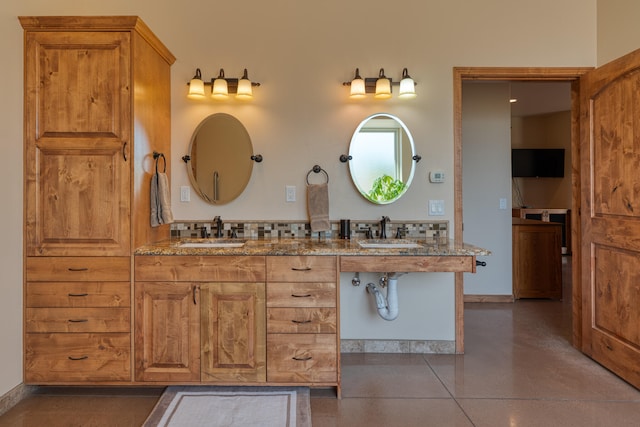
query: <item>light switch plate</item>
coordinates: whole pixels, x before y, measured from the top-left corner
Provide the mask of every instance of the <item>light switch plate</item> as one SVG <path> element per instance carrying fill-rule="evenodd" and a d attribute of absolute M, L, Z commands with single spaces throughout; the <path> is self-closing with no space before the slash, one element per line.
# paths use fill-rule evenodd
<path fill-rule="evenodd" d="M 295 202 L 296 200 L 296 187 L 292 185 L 286 185 L 285 190 L 286 188 L 286 202 Z"/>
<path fill-rule="evenodd" d="M 442 216 L 445 214 L 444 209 L 444 200 L 429 200 L 428 205 L 429 215 L 432 216 Z"/>
<path fill-rule="evenodd" d="M 181 186 L 180 189 L 180 201 L 183 202 L 189 202 L 190 200 L 190 187 L 188 186 Z"/>

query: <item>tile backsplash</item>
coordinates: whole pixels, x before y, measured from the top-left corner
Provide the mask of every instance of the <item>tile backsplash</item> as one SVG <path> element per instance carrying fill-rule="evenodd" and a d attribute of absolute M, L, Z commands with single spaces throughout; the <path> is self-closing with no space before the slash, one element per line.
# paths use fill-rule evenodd
<path fill-rule="evenodd" d="M 234 237 L 250 239 L 274 239 L 307 238 L 311 237 L 320 238 L 339 238 L 340 221 L 331 221 L 331 231 L 321 232 L 312 232 L 308 221 L 255 221 L 245 220 L 239 221 L 229 220 L 223 221 L 223 237 Z M 433 239 L 448 240 L 449 222 L 445 220 L 429 221 L 419 221 L 408 220 L 404 221 L 387 221 L 386 234 L 388 238 Z M 171 224 L 171 238 L 186 238 L 201 237 L 203 227 L 206 231 L 208 236 L 212 236 L 211 229 L 215 230 L 215 225 L 210 221 L 181 221 Z M 380 222 L 368 220 L 351 220 L 351 239 L 365 239 L 369 230 L 372 238 L 377 238 L 380 234 Z"/>

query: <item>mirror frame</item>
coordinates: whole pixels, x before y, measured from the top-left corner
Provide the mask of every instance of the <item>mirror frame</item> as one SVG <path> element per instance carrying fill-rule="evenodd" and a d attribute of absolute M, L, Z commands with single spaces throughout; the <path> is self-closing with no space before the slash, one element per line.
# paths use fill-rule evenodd
<path fill-rule="evenodd" d="M 412 183 L 415 172 L 416 164 L 419 160 L 421 156 L 416 155 L 415 143 L 412 135 L 405 123 L 396 116 L 388 113 L 375 113 L 362 120 L 354 132 L 350 141 L 348 161 L 349 161 L 349 170 L 352 181 L 359 193 L 368 201 L 375 204 L 382 205 L 393 203 L 402 197 L 407 191 Z M 398 124 L 407 137 L 411 152 L 410 160 L 411 164 L 411 169 L 402 192 L 392 199 L 382 201 L 374 200 L 368 196 L 368 192 L 361 188 L 354 177 L 355 176 L 353 162 L 357 160 L 354 159 L 353 152 L 354 145 L 357 137 L 370 121 L 380 117 L 387 118 L 392 120 Z M 403 167 L 405 166 L 403 161 Z"/>
<path fill-rule="evenodd" d="M 186 164 L 191 186 L 202 200 L 210 204 L 219 205 L 230 203 L 242 194 L 246 188 L 251 177 L 253 168 L 253 163 L 261 160 L 254 159 L 253 152 L 253 148 L 251 139 L 244 125 L 235 117 L 226 113 L 214 113 L 204 118 L 197 126 L 192 135 L 189 145 L 188 155 L 182 158 Z M 228 197 L 221 200 L 214 200 L 209 195 L 204 192 L 193 171 L 193 163 L 195 156 L 193 152 L 194 144 L 199 133 L 202 129 L 212 118 L 223 118 L 230 119 L 236 127 L 235 131 L 243 138 L 243 142 L 248 145 L 248 149 L 243 153 L 238 154 L 235 160 L 244 163 L 246 160 L 246 166 L 240 175 L 241 183 Z M 216 140 L 208 143 L 216 144 Z M 236 145 L 237 141 L 231 142 Z M 216 179 L 212 176 L 212 180 Z"/>

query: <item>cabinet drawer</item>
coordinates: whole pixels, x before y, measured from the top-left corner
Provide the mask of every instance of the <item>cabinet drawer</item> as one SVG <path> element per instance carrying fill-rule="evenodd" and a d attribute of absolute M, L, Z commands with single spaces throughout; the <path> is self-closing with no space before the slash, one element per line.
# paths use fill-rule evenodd
<path fill-rule="evenodd" d="M 27 308 L 25 312 L 25 327 L 27 333 L 70 332 L 119 332 L 130 333 L 130 310 L 127 308 Z"/>
<path fill-rule="evenodd" d="M 265 257 L 261 256 L 135 256 L 135 275 L 136 281 L 188 281 L 211 282 L 265 282 Z"/>
<path fill-rule="evenodd" d="M 333 383 L 337 382 L 337 366 L 336 335 L 332 334 L 269 334 L 267 340 L 268 346 L 267 367 L 267 382 L 300 382 Z"/>
<path fill-rule="evenodd" d="M 336 308 L 269 308 L 267 311 L 267 333 L 336 333 Z"/>
<path fill-rule="evenodd" d="M 130 281 L 130 257 L 28 257 L 26 263 L 26 279 L 31 282 L 36 281 Z"/>
<path fill-rule="evenodd" d="M 267 283 L 267 307 L 336 307 L 336 283 Z"/>
<path fill-rule="evenodd" d="M 75 382 L 116 381 L 131 381 L 130 344 L 130 334 L 26 334 L 25 341 L 25 383 L 54 382 L 64 383 Z"/>
<path fill-rule="evenodd" d="M 29 282 L 26 286 L 26 307 L 129 307 L 131 298 L 130 293 L 130 282 Z"/>
<path fill-rule="evenodd" d="M 332 256 L 272 256 L 267 258 L 267 281 L 295 282 L 314 281 L 320 281 L 337 282 L 337 272 L 336 257 Z"/>

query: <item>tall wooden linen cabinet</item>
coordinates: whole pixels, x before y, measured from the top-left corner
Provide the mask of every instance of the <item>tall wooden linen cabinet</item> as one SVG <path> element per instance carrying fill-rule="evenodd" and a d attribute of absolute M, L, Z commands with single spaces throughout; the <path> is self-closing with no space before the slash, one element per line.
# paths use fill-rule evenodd
<path fill-rule="evenodd" d="M 108 17 L 19 17 L 25 31 L 24 80 L 24 248 L 25 253 L 24 320 L 24 381 L 28 384 L 119 384 L 132 381 L 132 273 L 133 251 L 137 246 L 169 238 L 169 225 L 151 228 L 149 186 L 155 169 L 154 150 L 170 158 L 170 67 L 176 59 L 137 16 Z"/>

